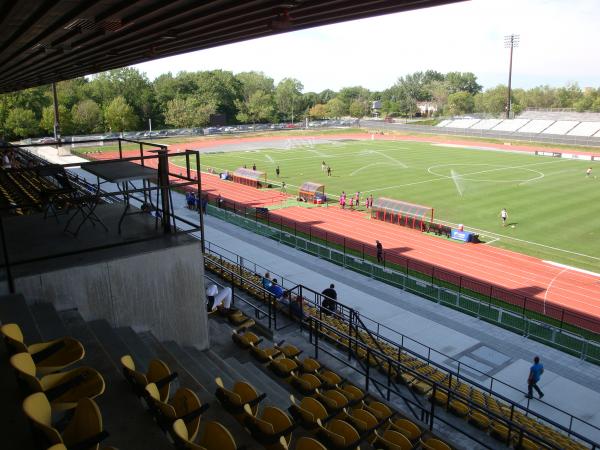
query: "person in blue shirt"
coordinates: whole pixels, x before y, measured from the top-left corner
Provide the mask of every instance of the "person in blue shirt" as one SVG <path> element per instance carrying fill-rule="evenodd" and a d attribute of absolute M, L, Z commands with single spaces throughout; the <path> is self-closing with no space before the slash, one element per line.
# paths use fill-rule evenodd
<path fill-rule="evenodd" d="M 262 279 L 262 285 L 265 290 L 270 290 L 270 288 L 272 284 L 270 275 L 269 271 L 268 273 L 267 271 Z"/>
<path fill-rule="evenodd" d="M 540 363 L 540 359 L 537 355 L 534 359 L 534 364 L 531 366 L 528 379 L 528 394 L 525 396 L 530 399 L 533 398 L 533 388 L 537 391 L 540 399 L 545 395 L 537 385 L 544 371 L 544 366 Z"/>
<path fill-rule="evenodd" d="M 283 296 L 284 292 L 283 288 L 279 285 L 277 283 L 277 279 L 273 279 L 270 287 L 269 290 L 277 300 L 280 300 Z"/>

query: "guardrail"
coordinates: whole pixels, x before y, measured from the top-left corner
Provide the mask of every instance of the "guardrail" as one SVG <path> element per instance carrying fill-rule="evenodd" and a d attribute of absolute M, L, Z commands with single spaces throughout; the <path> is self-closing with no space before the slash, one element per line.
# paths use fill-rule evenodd
<path fill-rule="evenodd" d="M 585 440 L 594 443 L 590 439 L 583 437 L 581 430 L 585 428 L 588 432 L 600 434 L 600 428 L 550 404 L 543 402 L 545 407 L 550 408 L 559 419 L 552 420 L 529 409 L 529 400 L 524 407 L 509 398 L 511 394 L 503 395 L 498 393 L 498 389 L 515 393 L 519 398 L 524 397 L 525 392 L 474 368 L 407 336 L 381 324 L 365 315 L 359 313 L 352 308 L 338 301 L 338 307 L 333 315 L 347 322 L 350 330 L 355 330 L 362 324 L 368 333 L 398 349 L 398 354 L 404 352 L 414 356 L 433 366 L 447 373 L 456 380 L 462 380 L 484 392 L 490 393 L 503 402 L 510 404 L 512 408 L 534 416 L 559 428 L 569 434 L 573 434 Z M 324 295 L 303 285 L 294 284 L 286 289 L 294 292 L 304 302 L 316 308 L 319 312 L 319 317 L 310 316 L 320 321 L 324 318 L 321 306 Z M 250 267 L 265 268 L 247 259 L 237 255 L 236 261 L 243 260 L 244 264 L 239 266 L 241 274 Z M 232 259 L 219 255 L 214 248 L 220 247 L 207 241 L 207 247 L 213 255 L 217 255 L 232 263 Z M 476 381 L 464 372 L 470 372 L 488 381 Z M 395 336 L 400 337 L 400 341 L 395 341 L 393 337 L 383 336 L 383 330 Z M 354 335 L 354 339 L 366 345 L 358 336 L 357 330 Z M 394 387 L 394 382 L 386 382 L 386 388 Z M 383 354 L 382 349 L 372 349 L 372 351 Z M 456 370 L 452 369 L 453 364 L 457 366 Z M 444 364 L 438 361 L 449 361 Z M 258 271 L 252 274 L 260 275 Z M 369 325 L 376 325 L 370 329 Z"/>
<path fill-rule="evenodd" d="M 600 336 L 570 322 L 587 324 L 586 328 L 600 329 L 600 321 L 546 304 L 546 315 L 542 314 L 540 302 L 444 269 L 399 255 L 384 253 L 383 267 L 374 261 L 376 252 L 373 246 L 315 229 L 309 225 L 301 224 L 289 219 L 277 218 L 277 223 L 272 220 L 258 220 L 253 209 L 237 205 L 229 212 L 229 202 L 224 202 L 219 209 L 209 205 L 209 214 L 282 243 L 413 293 L 442 305 L 456 309 L 525 336 L 542 342 L 596 364 L 600 364 Z"/>

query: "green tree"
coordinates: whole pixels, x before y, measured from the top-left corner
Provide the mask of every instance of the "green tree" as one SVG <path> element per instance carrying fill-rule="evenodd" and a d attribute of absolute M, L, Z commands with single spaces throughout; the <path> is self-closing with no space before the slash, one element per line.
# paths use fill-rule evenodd
<path fill-rule="evenodd" d="M 249 100 L 237 100 L 236 105 L 239 111 L 236 118 L 241 122 L 246 123 L 250 122 L 254 124 L 257 122 L 264 121 L 271 118 L 273 116 L 274 106 L 272 95 L 262 90 L 258 90 L 250 94 Z"/>
<path fill-rule="evenodd" d="M 74 130 L 70 112 L 64 105 L 59 105 L 58 110 L 59 110 L 60 130 L 61 136 L 72 135 Z M 42 118 L 40 121 L 40 128 L 44 131 L 53 134 L 54 132 L 54 106 L 48 106 L 42 110 Z"/>
<path fill-rule="evenodd" d="M 496 86 L 496 87 L 489 89 L 482 93 L 475 95 L 474 100 L 474 111 L 487 113 L 495 115 L 499 115 L 505 113 L 506 109 L 507 91 L 507 86 L 501 85 Z"/>
<path fill-rule="evenodd" d="M 261 91 L 267 94 L 272 94 L 274 91 L 274 81 L 272 78 L 268 77 L 262 72 L 251 71 L 249 72 L 242 72 L 237 74 L 236 77 L 241 83 L 241 94 L 246 102 L 256 91 Z"/>
<path fill-rule="evenodd" d="M 39 122 L 34 113 L 31 109 L 27 109 L 18 107 L 11 110 L 8 114 L 6 121 L 6 127 L 12 136 L 19 137 L 29 137 L 34 136 L 39 132 L 38 123 Z"/>
<path fill-rule="evenodd" d="M 301 98 L 301 91 L 303 90 L 303 86 L 301 82 L 292 78 L 285 78 L 279 82 L 275 90 L 275 100 L 278 111 L 284 119 L 293 121 L 294 115 L 298 116 L 298 111 L 301 111 L 299 99 Z"/>
<path fill-rule="evenodd" d="M 336 97 L 327 102 L 326 107 L 330 117 L 337 118 L 344 116 L 346 109 L 345 105 L 343 101 Z"/>
<path fill-rule="evenodd" d="M 123 96 L 118 96 L 112 100 L 106 108 L 104 113 L 105 121 L 111 131 L 117 131 L 121 132 L 127 129 L 135 129 L 139 123 L 132 107 L 127 102 Z"/>
<path fill-rule="evenodd" d="M 325 89 L 325 90 L 319 93 L 318 96 L 318 103 L 326 104 L 326 103 L 337 95 L 333 90 L 329 89 Z"/>
<path fill-rule="evenodd" d="M 445 75 L 445 81 L 448 87 L 449 94 L 461 92 L 467 92 L 474 95 L 482 91 L 482 86 L 477 83 L 477 78 L 472 72 L 450 72 Z"/>
<path fill-rule="evenodd" d="M 167 124 L 175 127 L 182 128 L 200 127 L 209 123 L 210 117 L 216 110 L 216 105 L 213 103 L 203 103 L 197 99 L 191 96 L 186 98 L 176 98 L 168 102 L 165 114 L 165 120 Z"/>
<path fill-rule="evenodd" d="M 448 98 L 448 105 L 447 105 L 449 113 L 453 115 L 459 115 L 467 113 L 473 112 L 474 106 L 474 101 L 472 93 L 462 91 L 464 92 L 457 92 L 449 95 Z"/>
<path fill-rule="evenodd" d="M 583 98 L 583 93 L 579 87 L 577 83 L 571 83 L 566 86 L 557 89 L 556 94 L 555 102 L 552 107 L 563 108 L 570 108 L 574 107 L 575 103 Z"/>
<path fill-rule="evenodd" d="M 329 112 L 327 106 L 323 104 L 317 104 L 311 108 L 310 109 L 308 114 L 311 118 L 318 119 L 324 119 L 328 117 L 329 117 Z"/>
<path fill-rule="evenodd" d="M 370 105 L 368 100 L 355 100 L 350 104 L 349 109 L 349 114 L 351 117 L 360 118 L 369 115 L 370 111 Z"/>
<path fill-rule="evenodd" d="M 93 100 L 89 99 L 85 99 L 74 105 L 71 111 L 71 117 L 74 128 L 77 133 L 85 134 L 100 131 L 102 130 L 102 112 L 98 104 Z"/>
<path fill-rule="evenodd" d="M 236 117 L 237 111 L 235 101 L 243 98 L 241 82 L 229 71 L 216 70 L 196 73 L 195 80 L 196 86 L 194 91 L 194 95 L 202 105 L 215 105 L 217 113 L 221 113 L 226 115 L 228 121 L 232 121 Z"/>

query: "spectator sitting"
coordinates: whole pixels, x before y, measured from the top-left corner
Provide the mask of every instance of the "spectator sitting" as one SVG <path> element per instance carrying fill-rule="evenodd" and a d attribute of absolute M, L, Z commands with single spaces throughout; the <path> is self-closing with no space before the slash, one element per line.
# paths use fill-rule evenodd
<path fill-rule="evenodd" d="M 269 290 L 272 284 L 270 277 L 270 273 L 268 272 L 267 271 L 262 279 L 262 285 L 264 289 Z"/>
<path fill-rule="evenodd" d="M 324 298 L 322 301 L 322 312 L 328 315 L 331 315 L 331 313 L 336 311 L 337 305 L 337 292 L 335 291 L 335 287 L 333 283 L 328 288 L 322 291 Z"/>
<path fill-rule="evenodd" d="M 269 290 L 274 297 L 278 300 L 282 299 L 284 292 L 283 288 L 279 285 L 277 283 L 277 279 L 273 279 L 270 286 Z"/>
<path fill-rule="evenodd" d="M 230 311 L 232 300 L 232 292 L 230 287 L 226 287 L 219 291 L 218 287 L 215 284 L 211 284 L 206 287 L 207 309 L 209 313 L 214 311 L 218 309 L 226 311 Z"/>

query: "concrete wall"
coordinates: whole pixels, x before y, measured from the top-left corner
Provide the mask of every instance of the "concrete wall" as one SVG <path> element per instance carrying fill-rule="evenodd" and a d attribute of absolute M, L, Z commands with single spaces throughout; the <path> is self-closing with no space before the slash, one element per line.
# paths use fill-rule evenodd
<path fill-rule="evenodd" d="M 205 308 L 204 269 L 199 242 L 139 254 L 99 263 L 37 274 L 16 279 L 16 289 L 31 301 L 51 302 L 58 310 L 77 308 L 86 320 L 105 319 L 114 327 L 130 326 L 138 330 L 151 330 L 159 340 L 172 340 L 184 345 L 191 345 L 201 349 L 209 348 L 207 316 Z"/>

